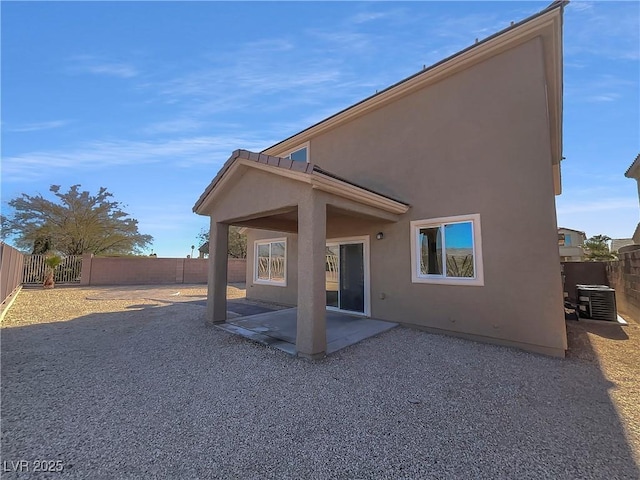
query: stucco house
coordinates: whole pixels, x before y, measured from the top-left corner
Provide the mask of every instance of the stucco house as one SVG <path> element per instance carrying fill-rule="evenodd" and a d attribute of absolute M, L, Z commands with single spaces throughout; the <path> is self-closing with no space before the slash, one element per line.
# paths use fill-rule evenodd
<path fill-rule="evenodd" d="M 198 258 L 205 258 L 208 256 L 209 252 L 209 241 L 205 241 L 198 249 L 199 254 Z"/>
<path fill-rule="evenodd" d="M 558 230 L 558 244 L 560 260 L 564 262 L 579 262 L 585 260 L 584 244 L 586 240 L 586 236 L 585 232 L 564 227 L 560 227 Z"/>
<path fill-rule="evenodd" d="M 247 297 L 297 306 L 296 352 L 306 357 L 322 356 L 326 350 L 326 309 L 346 311 L 430 330 L 562 357 L 567 348 L 554 195 L 561 194 L 560 169 L 562 150 L 562 13 L 565 2 L 555 2 L 547 8 L 258 153 L 235 150 L 196 203 L 193 211 L 210 217 L 210 261 L 207 317 L 210 322 L 226 322 L 226 278 L 228 226 L 245 226 L 248 237 Z"/>
<path fill-rule="evenodd" d="M 625 177 L 635 179 L 637 182 L 639 201 L 640 199 L 640 154 L 636 156 L 634 161 L 625 173 Z M 637 227 L 636 227 L 632 237 L 635 244 L 640 244 L 640 223 L 638 223 Z"/>
<path fill-rule="evenodd" d="M 634 238 L 627 238 L 623 239 L 612 239 L 611 242 L 610 250 L 613 254 L 618 252 L 625 247 L 636 245 L 636 244 L 633 239 Z"/>

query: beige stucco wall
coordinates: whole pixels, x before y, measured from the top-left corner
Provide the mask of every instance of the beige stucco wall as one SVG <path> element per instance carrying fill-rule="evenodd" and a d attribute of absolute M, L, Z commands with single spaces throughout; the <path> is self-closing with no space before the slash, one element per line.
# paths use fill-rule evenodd
<path fill-rule="evenodd" d="M 329 236 L 371 235 L 371 313 L 373 317 L 478 337 L 560 356 L 566 347 L 547 111 L 546 107 L 542 43 L 535 39 L 520 46 L 310 140 L 311 161 L 325 169 L 412 204 L 409 212 L 397 223 L 331 226 Z M 413 284 L 411 280 L 409 221 L 466 214 L 481 214 L 484 273 L 484 286 Z M 295 235 L 288 242 L 288 284 L 287 288 L 249 285 L 252 274 L 248 272 L 248 293 L 250 297 L 295 303 L 296 274 Z M 384 240 L 374 240 L 377 230 L 385 232 Z M 248 265 L 250 270 L 254 259 L 250 243 Z M 522 255 L 523 245 L 530 254 Z"/>
<path fill-rule="evenodd" d="M 217 196 L 214 203 L 214 216 L 216 221 L 225 223 L 243 219 L 257 212 L 269 212 L 296 206 L 296 199 L 304 193 L 305 185 L 299 182 L 285 178 L 279 178 L 277 188 L 273 188 L 274 176 L 264 171 L 248 167 L 240 166 L 239 171 L 230 181 L 217 190 Z"/>

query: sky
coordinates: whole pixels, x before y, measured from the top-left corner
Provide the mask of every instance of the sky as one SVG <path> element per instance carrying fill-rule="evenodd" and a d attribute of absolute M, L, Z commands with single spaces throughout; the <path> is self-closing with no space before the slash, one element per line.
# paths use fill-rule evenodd
<path fill-rule="evenodd" d="M 150 251 L 161 257 L 187 257 L 202 228 L 208 228 L 208 219 L 192 213 L 193 205 L 235 148 L 259 151 L 347 107 L 492 34 L 545 8 L 551 2 L 18 2 L 1 1 L 1 207 L 3 214 L 11 214 L 7 202 L 23 193 L 49 195 L 49 185 L 61 185 L 64 191 L 76 183 L 95 194 L 104 185 L 139 224 L 140 232 L 155 237 Z M 613 238 L 630 238 L 640 217 L 636 182 L 623 175 L 640 151 L 640 2 L 575 1 L 566 6 L 564 18 L 564 103 L 563 194 L 556 198 L 559 226 L 585 231 L 588 236 L 603 234 Z"/>

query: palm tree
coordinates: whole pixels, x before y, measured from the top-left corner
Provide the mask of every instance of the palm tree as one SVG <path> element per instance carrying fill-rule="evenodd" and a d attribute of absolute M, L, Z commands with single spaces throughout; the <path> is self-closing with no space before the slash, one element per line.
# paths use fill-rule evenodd
<path fill-rule="evenodd" d="M 596 235 L 591 237 L 585 241 L 584 246 L 587 251 L 587 259 L 591 261 L 606 261 L 615 260 L 616 256 L 611 253 L 609 249 L 608 242 L 612 239 L 605 235 Z"/>
<path fill-rule="evenodd" d="M 62 261 L 61 257 L 57 255 L 51 255 L 46 257 L 45 263 L 48 267 L 43 286 L 45 288 L 54 288 L 55 283 L 54 278 L 54 273 L 56 268 Z"/>

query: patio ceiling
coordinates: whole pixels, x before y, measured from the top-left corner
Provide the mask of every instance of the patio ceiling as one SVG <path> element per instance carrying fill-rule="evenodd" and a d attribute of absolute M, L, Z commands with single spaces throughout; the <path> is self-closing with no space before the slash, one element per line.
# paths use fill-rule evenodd
<path fill-rule="evenodd" d="M 280 213 L 267 214 L 260 217 L 242 221 L 234 222 L 233 225 L 242 227 L 283 232 L 294 233 L 298 232 L 298 208 L 293 206 L 290 210 Z M 373 223 L 388 222 L 393 222 L 387 215 L 382 217 L 355 212 L 344 208 L 336 207 L 332 205 L 327 205 L 327 224 L 328 228 L 333 224 L 348 220 L 351 225 L 362 225 L 363 228 Z"/>

